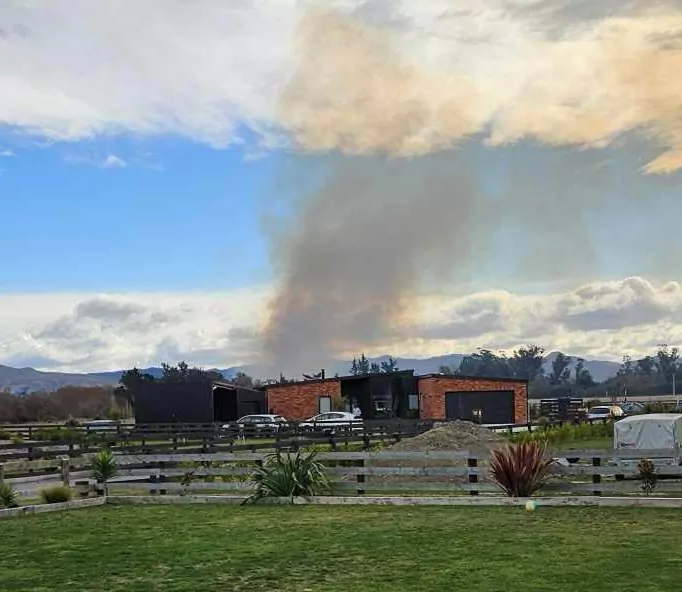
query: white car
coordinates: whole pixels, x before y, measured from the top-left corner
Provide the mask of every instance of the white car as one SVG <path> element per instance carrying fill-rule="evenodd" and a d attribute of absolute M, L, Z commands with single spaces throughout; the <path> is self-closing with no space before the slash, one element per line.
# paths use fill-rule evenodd
<path fill-rule="evenodd" d="M 287 428 L 288 424 L 287 420 L 282 416 L 270 414 L 258 414 L 254 415 L 248 415 L 239 419 L 234 423 L 222 425 L 222 429 L 226 431 L 232 431 L 237 430 L 241 433 L 273 433 L 281 430 L 283 431 Z"/>
<path fill-rule="evenodd" d="M 345 412 L 327 412 L 315 416 L 300 424 L 301 429 L 329 431 L 331 432 L 338 431 L 354 431 L 363 429 L 363 419 L 356 417 L 351 413 Z"/>
<path fill-rule="evenodd" d="M 623 415 L 623 411 L 620 407 L 613 405 L 615 406 L 599 406 L 593 407 L 588 410 L 587 417 L 587 422 L 602 421 L 608 421 L 621 418 Z"/>

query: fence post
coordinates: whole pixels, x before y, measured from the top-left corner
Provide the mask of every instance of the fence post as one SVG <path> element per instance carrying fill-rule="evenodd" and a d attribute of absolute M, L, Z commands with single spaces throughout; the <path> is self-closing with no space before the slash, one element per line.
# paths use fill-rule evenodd
<path fill-rule="evenodd" d="M 593 495 L 597 496 L 601 496 L 602 493 L 600 485 L 601 483 L 601 474 L 595 472 L 592 476 L 592 481 L 594 486 L 593 491 Z M 601 467 L 601 457 L 593 457 L 592 462 L 592 467 Z"/>
<path fill-rule="evenodd" d="M 27 460 L 29 461 L 33 461 L 34 459 L 34 455 L 33 446 L 28 444 L 27 449 Z M 32 463 L 28 468 L 28 473 L 29 475 L 33 475 L 34 471 Z"/>
<path fill-rule="evenodd" d="M 365 476 L 364 472 L 359 472 L 356 474 L 357 490 L 357 495 L 360 496 L 364 495 L 365 491 L 364 485 L 365 481 Z M 356 466 L 364 471 L 365 461 L 363 457 L 356 462 Z"/>
<path fill-rule="evenodd" d="M 150 483 L 154 485 L 157 484 L 158 480 L 158 469 L 154 468 L 152 468 L 150 475 Z M 153 485 L 149 490 L 150 495 L 156 495 L 158 491 Z"/>
<path fill-rule="evenodd" d="M 477 469 L 478 465 L 477 458 L 473 457 L 469 457 L 467 460 L 468 468 L 468 481 L 470 488 L 469 492 L 471 496 L 477 496 L 479 492 L 478 491 L 478 476 Z"/>
<path fill-rule="evenodd" d="M 167 477 L 164 470 L 165 466 L 165 462 L 161 461 L 158 463 L 159 471 L 159 481 L 160 483 L 164 483 L 167 481 Z M 168 492 L 167 491 L 164 487 L 160 487 L 159 492 L 159 494 L 164 495 Z"/>
<path fill-rule="evenodd" d="M 70 485 L 70 457 L 60 457 L 59 462 L 59 466 L 61 479 L 64 486 L 69 487 Z"/>
<path fill-rule="evenodd" d="M 0 485 L 2 485 L 4 478 L 5 471 L 4 464 L 0 463 Z"/>

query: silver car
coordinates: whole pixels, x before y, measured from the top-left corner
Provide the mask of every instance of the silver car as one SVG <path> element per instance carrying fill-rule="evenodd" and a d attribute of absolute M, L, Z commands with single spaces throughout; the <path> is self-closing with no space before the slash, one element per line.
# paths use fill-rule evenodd
<path fill-rule="evenodd" d="M 248 434 L 259 435 L 284 431 L 288 426 L 288 422 L 283 416 L 270 414 L 256 414 L 242 417 L 232 424 L 226 424 L 222 426 L 223 430 L 228 431 L 237 431 L 241 434 Z"/>
<path fill-rule="evenodd" d="M 353 415 L 352 413 L 344 412 L 327 412 L 315 416 L 300 424 L 301 429 L 318 430 L 326 432 L 349 431 L 362 431 L 364 426 L 362 419 Z"/>

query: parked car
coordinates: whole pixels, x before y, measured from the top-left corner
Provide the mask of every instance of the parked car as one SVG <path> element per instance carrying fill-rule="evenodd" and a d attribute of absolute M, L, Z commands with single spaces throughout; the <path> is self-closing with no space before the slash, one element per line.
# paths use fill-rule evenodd
<path fill-rule="evenodd" d="M 226 432 L 237 432 L 240 436 L 249 435 L 259 435 L 272 434 L 285 430 L 288 426 L 288 422 L 283 416 L 270 414 L 257 414 L 255 415 L 248 415 L 239 419 L 234 423 L 222 425 L 222 429 Z"/>
<path fill-rule="evenodd" d="M 300 428 L 304 430 L 313 430 L 333 433 L 339 431 L 354 431 L 363 429 L 363 419 L 356 417 L 351 413 L 345 412 L 328 412 L 313 417 L 300 424 Z"/>
<path fill-rule="evenodd" d="M 610 406 L 596 406 L 589 409 L 586 418 L 588 422 L 600 421 L 604 421 L 604 422 L 620 418 L 624 415 L 623 411 L 619 406 L 614 405 Z"/>
<path fill-rule="evenodd" d="M 115 420 L 92 420 L 85 423 L 84 422 L 84 426 L 88 432 L 117 432 L 119 429 L 119 422 Z"/>
<path fill-rule="evenodd" d="M 644 413 L 645 409 L 645 405 L 639 402 L 632 401 L 628 401 L 619 404 L 618 406 L 621 408 L 625 415 L 635 415 Z"/>

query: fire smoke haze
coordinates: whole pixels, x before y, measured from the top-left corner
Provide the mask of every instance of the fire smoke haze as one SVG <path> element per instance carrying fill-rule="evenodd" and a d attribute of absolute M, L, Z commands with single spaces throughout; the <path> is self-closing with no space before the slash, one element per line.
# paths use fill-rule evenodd
<path fill-rule="evenodd" d="M 254 160 L 265 153 L 290 154 L 295 174 L 277 180 L 269 206 L 283 194 L 297 196 L 290 224 L 268 225 L 276 283 L 258 343 L 249 345 L 274 371 L 296 374 L 315 370 L 329 358 L 356 353 L 403 353 L 440 332 L 429 325 L 437 311 L 453 321 L 446 348 L 475 328 L 483 335 L 496 291 L 513 289 L 532 313 L 517 314 L 515 305 L 501 315 L 509 327 L 521 316 L 566 324 L 528 301 L 530 291 L 552 300 L 548 288 L 557 286 L 590 310 L 601 291 L 575 288 L 576 282 L 623 280 L 621 272 L 642 275 L 663 286 L 655 295 L 637 279 L 617 284 L 636 301 L 654 302 L 647 310 L 670 310 L 659 302 L 677 302 L 678 286 L 664 282 L 677 279 L 679 199 L 682 159 L 682 0 L 138 0 L 6 0 L 0 4 L 0 124 L 35 142 L 63 144 L 122 134 L 187 139 L 221 149 L 243 143 Z M 440 311 L 439 294 L 457 294 L 460 309 Z M 108 154 L 99 167 L 124 170 L 128 162 Z M 196 336 L 197 345 L 222 351 L 224 341 Z M 682 324 L 677 323 L 665 338 L 682 340 Z M 465 301 L 472 288 L 484 294 L 478 302 Z M 523 342 L 548 333 L 523 331 Z M 633 337 L 639 350 L 650 346 L 644 337 Z M 558 298 L 551 311 L 568 307 Z"/>
<path fill-rule="evenodd" d="M 630 162 L 637 176 L 669 175 L 682 167 L 682 81 L 682 7 L 680 3 L 507 1 L 481 2 L 363 2 L 354 10 L 313 8 L 303 11 L 296 32 L 296 66 L 277 103 L 277 120 L 290 134 L 299 150 L 336 154 L 328 181 L 302 205 L 297 227 L 284 250 L 284 275 L 265 335 L 265 353 L 280 367 L 298 372 L 337 355 L 393 340 L 409 339 L 411 320 L 418 316 L 418 298 L 426 275 L 432 290 L 465 283 L 470 267 L 484 265 L 497 250 L 494 241 L 505 225 L 515 225 L 537 251 L 508 259 L 518 278 L 533 275 L 550 283 L 563 275 L 587 280 L 595 256 L 586 219 L 608 201 L 598 184 L 608 184 L 613 170 L 596 171 L 608 153 L 636 135 L 640 141 L 640 155 L 650 153 L 648 160 Z M 563 148 L 555 158 L 537 157 L 534 170 L 514 171 L 502 193 L 493 200 L 462 147 L 477 143 L 492 147 L 523 141 Z M 647 181 L 670 187 L 680 179 Z M 625 188 L 620 197 L 626 204 L 634 194 Z"/>

